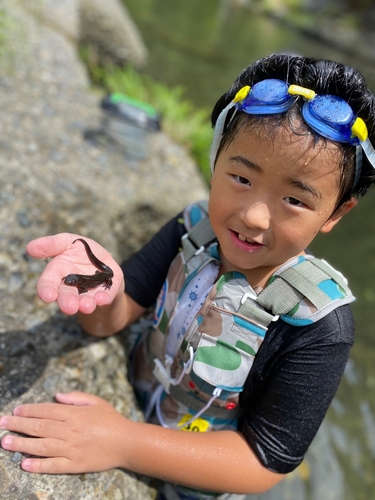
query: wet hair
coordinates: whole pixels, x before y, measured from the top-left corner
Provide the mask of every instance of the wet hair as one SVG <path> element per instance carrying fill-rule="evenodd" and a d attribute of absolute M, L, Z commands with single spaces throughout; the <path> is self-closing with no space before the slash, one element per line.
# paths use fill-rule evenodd
<path fill-rule="evenodd" d="M 221 111 L 232 101 L 238 90 L 247 85 L 251 86 L 265 79 L 278 79 L 310 89 L 319 94 L 331 94 L 341 97 L 349 104 L 356 115 L 363 119 L 367 127 L 370 141 L 375 146 L 375 96 L 367 87 L 363 76 L 353 68 L 333 61 L 280 54 L 274 54 L 256 61 L 242 71 L 229 90 L 217 102 L 212 113 L 212 125 L 214 126 Z M 231 142 L 240 130 L 257 127 L 264 127 L 268 135 L 272 138 L 272 132 L 280 126 L 288 126 L 293 133 L 304 135 L 310 134 L 314 140 L 314 144 L 321 143 L 323 148 L 329 139 L 324 138 L 312 130 L 302 119 L 301 109 L 304 102 L 301 96 L 287 112 L 274 115 L 252 115 L 242 112 L 237 112 L 231 120 L 234 110 L 229 110 L 224 130 L 217 155 Z M 340 192 L 336 210 L 353 196 L 364 195 L 370 186 L 375 184 L 375 169 L 368 161 L 366 155 L 362 153 L 362 167 L 360 176 L 354 186 L 356 157 L 356 147 L 345 143 L 334 142 L 338 147 L 341 157 L 339 166 L 341 170 Z"/>

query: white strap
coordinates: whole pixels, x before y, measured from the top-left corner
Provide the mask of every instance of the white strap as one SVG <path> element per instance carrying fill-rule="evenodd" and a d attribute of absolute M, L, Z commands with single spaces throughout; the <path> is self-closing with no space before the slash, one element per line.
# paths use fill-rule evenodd
<path fill-rule="evenodd" d="M 212 143 L 210 154 L 210 163 L 211 171 L 213 174 L 215 162 L 217 154 L 220 144 L 228 111 L 236 104 L 232 100 L 221 112 L 216 122 L 214 136 Z"/>
<path fill-rule="evenodd" d="M 203 414 L 211 405 L 215 399 L 216 399 L 220 396 L 222 391 L 221 389 L 216 387 L 213 392 L 212 396 L 211 397 L 205 406 L 199 411 L 190 419 L 186 422 L 183 423 L 178 426 L 180 428 L 186 426 L 190 424 Z"/>
<path fill-rule="evenodd" d="M 184 427 L 190 424 L 198 418 L 210 407 L 214 400 L 218 398 L 221 394 L 222 390 L 218 388 L 215 388 L 211 397 L 204 407 L 199 411 L 190 419 L 186 422 L 179 425 L 178 428 Z M 163 391 L 163 387 L 159 386 L 153 395 L 157 394 L 156 401 L 156 413 L 159 421 L 162 426 L 166 428 L 170 428 L 170 426 L 165 422 L 160 408 L 161 398 Z"/>

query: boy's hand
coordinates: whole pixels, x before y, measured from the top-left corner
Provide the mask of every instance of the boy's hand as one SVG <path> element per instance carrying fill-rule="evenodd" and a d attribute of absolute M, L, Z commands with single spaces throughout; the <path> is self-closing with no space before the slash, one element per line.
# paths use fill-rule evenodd
<path fill-rule="evenodd" d="M 80 241 L 73 244 L 73 241 L 81 236 L 68 233 L 63 233 L 52 236 L 41 237 L 30 242 L 27 246 L 27 251 L 31 256 L 39 258 L 52 258 L 41 275 L 37 285 L 38 294 L 42 300 L 49 303 L 57 301 L 60 308 L 65 314 L 72 315 L 79 311 L 85 314 L 91 314 L 97 306 L 106 305 L 111 303 L 120 289 L 124 290 L 123 274 L 121 268 L 104 248 L 94 241 L 88 238 L 84 238 L 88 243 L 94 255 L 110 267 L 114 274 L 112 287 L 107 290 L 100 286 L 79 295 L 77 288 L 65 285 L 63 281 L 64 277 L 70 274 L 81 274 L 92 275 L 97 270 L 89 259 L 84 246 Z"/>
<path fill-rule="evenodd" d="M 95 472 L 122 466 L 124 448 L 121 437 L 128 433 L 127 425 L 132 423 L 117 412 L 109 403 L 98 397 L 78 392 L 73 392 L 62 394 L 57 394 L 56 398 L 61 404 L 50 403 L 44 404 L 26 404 L 15 408 L 12 416 L 5 416 L 0 419 L 0 428 L 34 437 L 26 437 L 7 435 L 3 438 L 1 444 L 4 449 L 11 451 L 25 453 L 45 458 L 27 458 L 22 461 L 21 466 L 27 472 L 59 474 Z"/>

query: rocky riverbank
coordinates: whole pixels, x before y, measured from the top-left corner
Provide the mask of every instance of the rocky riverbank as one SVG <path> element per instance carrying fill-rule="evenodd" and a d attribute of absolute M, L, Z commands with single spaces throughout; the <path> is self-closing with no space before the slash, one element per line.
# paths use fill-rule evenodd
<path fill-rule="evenodd" d="M 144 149 L 143 158 L 130 157 L 120 148 L 106 141 L 98 141 L 96 133 L 101 123 L 100 97 L 92 92 L 86 72 L 77 55 L 78 41 L 90 33 L 92 50 L 140 65 L 145 64 L 147 52 L 131 20 L 119 1 L 47 0 L 32 2 L 25 0 L 3 0 L 2 5 L 0 92 L 1 115 L 0 156 L 1 185 L 0 190 L 0 301 L 0 414 L 8 414 L 18 403 L 52 401 L 55 392 L 76 389 L 102 396 L 128 417 L 137 420 L 142 419 L 126 377 L 123 335 L 99 341 L 83 334 L 75 320 L 61 315 L 55 306 L 42 303 L 36 296 L 36 281 L 46 263 L 31 259 L 25 253 L 25 243 L 39 236 L 65 231 L 79 233 L 98 240 L 119 260 L 126 257 L 147 240 L 167 220 L 189 202 L 207 196 L 207 188 L 194 163 L 184 149 L 174 143 L 163 132 L 151 133 L 139 146 Z M 19 465 L 21 456 L 0 450 L 0 499 L 7 500 L 147 499 L 155 497 L 154 483 L 121 470 L 75 476 L 32 476 L 21 471 Z M 116 35 L 115 50 L 104 34 L 109 30 Z"/>

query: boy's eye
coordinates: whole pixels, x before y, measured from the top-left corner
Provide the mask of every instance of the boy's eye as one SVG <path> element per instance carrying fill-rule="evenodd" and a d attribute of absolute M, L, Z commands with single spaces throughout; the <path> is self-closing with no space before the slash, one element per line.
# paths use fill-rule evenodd
<path fill-rule="evenodd" d="M 297 206 L 304 206 L 304 203 L 297 199 L 292 197 L 286 197 L 285 199 L 290 205 Z"/>
<path fill-rule="evenodd" d="M 241 176 L 235 176 L 236 179 L 239 183 L 244 184 L 250 184 L 249 180 Z"/>

